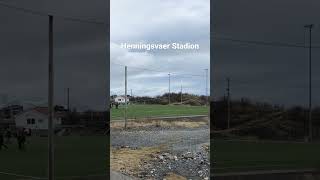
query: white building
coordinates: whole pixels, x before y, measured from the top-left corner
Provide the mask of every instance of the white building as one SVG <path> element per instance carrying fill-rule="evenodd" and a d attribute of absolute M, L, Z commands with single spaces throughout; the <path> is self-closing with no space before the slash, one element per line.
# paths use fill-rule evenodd
<path fill-rule="evenodd" d="M 24 128 L 36 130 L 44 130 L 48 129 L 48 108 L 44 107 L 38 107 L 36 108 L 35 108 L 28 110 L 16 115 L 15 119 L 15 123 L 17 128 Z M 53 121 L 55 126 L 61 125 L 62 118 L 63 118 L 62 114 L 58 113 L 55 113 Z"/>
<path fill-rule="evenodd" d="M 124 104 L 125 102 L 125 96 L 118 96 L 116 97 L 115 97 L 114 101 L 115 103 Z M 127 103 L 129 103 L 129 99 L 127 96 Z"/>

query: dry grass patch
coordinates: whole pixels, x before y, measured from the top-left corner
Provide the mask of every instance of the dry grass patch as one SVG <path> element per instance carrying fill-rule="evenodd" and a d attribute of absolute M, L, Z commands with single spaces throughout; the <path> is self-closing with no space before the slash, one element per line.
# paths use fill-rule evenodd
<path fill-rule="evenodd" d="M 136 128 L 152 126 L 156 125 L 155 121 L 138 120 L 134 120 L 136 121 L 128 121 L 127 123 L 127 127 L 132 128 Z M 121 122 L 111 122 L 111 125 L 110 125 L 112 129 L 120 129 L 124 128 L 124 122 L 122 121 L 123 122 L 119 121 Z"/>
<path fill-rule="evenodd" d="M 208 125 L 208 121 L 202 120 L 197 121 L 183 120 L 137 120 L 133 121 L 129 121 L 126 125 L 130 128 L 138 128 L 155 126 L 156 127 L 173 127 L 192 128 L 198 128 L 203 126 Z M 114 129 L 122 129 L 124 126 L 124 122 L 112 122 L 111 124 L 111 128 Z"/>
<path fill-rule="evenodd" d="M 198 121 L 162 121 L 160 124 L 161 127 L 176 127 L 193 128 L 197 128 L 202 126 L 207 125 L 207 122 L 201 121 L 196 122 Z"/>
<path fill-rule="evenodd" d="M 123 148 L 118 149 L 116 148 L 111 148 L 111 168 L 112 170 L 120 172 L 131 175 L 136 175 L 143 170 L 143 165 L 148 162 L 152 160 L 151 155 L 154 154 L 160 153 L 162 149 L 164 149 L 165 148 L 161 146 L 159 147 L 146 147 L 137 149 Z"/>
<path fill-rule="evenodd" d="M 205 144 L 201 147 L 207 152 L 211 151 L 210 150 L 210 144 L 208 143 Z"/>
<path fill-rule="evenodd" d="M 184 177 L 173 173 L 168 173 L 170 174 L 166 175 L 164 179 L 169 180 L 186 180 L 188 179 Z"/>

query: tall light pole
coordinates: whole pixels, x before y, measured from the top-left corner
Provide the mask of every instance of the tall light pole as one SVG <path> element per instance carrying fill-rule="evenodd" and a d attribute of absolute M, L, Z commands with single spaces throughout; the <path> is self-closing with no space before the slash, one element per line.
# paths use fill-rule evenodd
<path fill-rule="evenodd" d="M 208 105 L 208 69 L 204 69 L 206 74 L 205 77 L 206 75 L 206 87 L 205 91 L 206 95 L 206 105 Z"/>
<path fill-rule="evenodd" d="M 169 81 L 171 81 L 170 77 L 170 73 L 168 73 L 169 83 L 169 90 L 168 88 L 169 92 L 168 99 L 169 106 L 171 102 L 170 103 L 170 99 L 171 89 L 170 91 L 171 82 Z"/>
<path fill-rule="evenodd" d="M 67 88 L 67 104 L 68 112 L 70 112 L 70 88 Z"/>
<path fill-rule="evenodd" d="M 312 42 L 312 29 L 314 25 L 313 24 L 309 24 L 304 26 L 307 29 L 309 29 L 309 111 L 308 115 L 309 125 L 309 140 L 311 143 L 312 139 L 312 135 L 313 137 L 312 130 L 312 60 L 311 62 L 312 53 L 311 55 L 312 50 L 312 46 L 311 48 Z"/>
<path fill-rule="evenodd" d="M 182 95 L 183 97 L 182 92 L 182 79 L 181 81 L 181 85 L 180 96 L 180 100 L 181 106 L 183 104 L 183 100 Z"/>
<path fill-rule="evenodd" d="M 230 121 L 231 117 L 230 108 L 230 78 L 227 78 L 227 90 L 226 88 L 227 92 L 227 129 L 231 128 L 230 127 Z"/>
<path fill-rule="evenodd" d="M 125 66 L 125 130 L 127 127 L 127 66 Z"/>
<path fill-rule="evenodd" d="M 49 14 L 49 54 L 48 73 L 49 73 L 48 77 L 48 139 L 49 137 L 48 144 L 48 150 L 49 148 L 48 157 L 48 179 L 50 180 L 54 180 L 54 139 L 54 135 L 53 114 L 54 112 L 53 107 L 54 87 L 54 78 L 53 57 L 53 16 Z"/>

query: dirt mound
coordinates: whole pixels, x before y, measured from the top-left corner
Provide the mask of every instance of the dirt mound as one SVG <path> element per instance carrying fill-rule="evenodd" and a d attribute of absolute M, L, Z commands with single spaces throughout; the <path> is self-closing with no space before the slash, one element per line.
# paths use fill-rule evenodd
<path fill-rule="evenodd" d="M 234 121 L 240 122 L 228 129 L 220 130 L 215 130 L 214 133 L 217 137 L 222 137 L 245 136 L 253 136 L 262 139 L 287 139 L 285 140 L 301 138 L 303 135 L 303 124 L 299 122 L 294 121 L 285 119 L 281 113 L 277 112 L 273 113 L 263 116 L 259 117 L 256 119 L 248 116 L 244 119 L 239 119 L 245 116 L 240 116 Z"/>

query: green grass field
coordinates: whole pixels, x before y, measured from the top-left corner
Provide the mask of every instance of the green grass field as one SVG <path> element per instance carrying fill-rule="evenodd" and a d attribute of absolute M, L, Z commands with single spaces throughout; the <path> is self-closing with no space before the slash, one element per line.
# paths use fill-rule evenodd
<path fill-rule="evenodd" d="M 197 115 L 207 115 L 209 111 L 209 107 L 201 106 L 176 105 L 128 105 L 127 114 L 128 112 L 128 118 L 131 119 L 149 117 L 155 117 L 174 116 Z M 114 107 L 111 110 L 111 119 L 114 120 L 123 119 L 124 117 L 124 106 L 119 106 L 119 110 Z"/>
<path fill-rule="evenodd" d="M 276 142 L 254 142 L 236 141 L 218 140 L 214 140 L 213 151 L 211 151 L 211 158 L 215 158 L 214 159 L 216 163 L 214 166 L 214 172 L 218 173 L 257 170 L 269 170 L 290 169 L 313 168 L 320 168 L 320 143 L 310 143 Z"/>
<path fill-rule="evenodd" d="M 104 136 L 67 136 L 63 137 L 55 137 L 55 173 L 56 177 L 75 176 L 82 176 L 100 174 L 106 173 L 107 158 L 106 151 L 107 146 L 106 143 L 108 138 Z M 18 150 L 15 140 L 9 147 L 9 149 L 0 151 L 0 172 L 5 172 L 30 176 L 41 177 L 46 177 L 47 171 L 47 157 L 48 151 L 47 138 L 41 137 L 33 137 L 28 139 L 27 149 L 24 153 Z M 12 180 L 15 179 L 22 179 L 17 177 L 0 174 L 0 179 Z M 58 178 L 61 179 L 72 179 L 69 177 L 64 178 Z"/>

